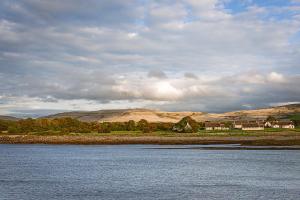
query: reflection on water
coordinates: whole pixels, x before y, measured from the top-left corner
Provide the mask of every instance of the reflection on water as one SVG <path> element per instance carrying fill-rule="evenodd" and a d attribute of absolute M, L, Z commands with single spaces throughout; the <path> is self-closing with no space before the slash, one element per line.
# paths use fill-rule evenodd
<path fill-rule="evenodd" d="M 181 199 L 290 199 L 298 199 L 300 195 L 300 150 L 294 150 L 247 150 L 233 149 L 229 151 L 223 150 L 233 146 L 213 146 L 209 145 L 201 146 L 165 146 L 143 145 L 102 146 L 40 145 L 0 145 L 0 199 L 73 199 Z"/>

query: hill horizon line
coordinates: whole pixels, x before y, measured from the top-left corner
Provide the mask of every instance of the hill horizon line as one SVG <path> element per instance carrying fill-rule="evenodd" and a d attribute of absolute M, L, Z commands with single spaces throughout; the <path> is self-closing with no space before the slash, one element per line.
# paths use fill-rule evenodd
<path fill-rule="evenodd" d="M 95 121 L 123 122 L 131 120 L 138 121 L 141 119 L 145 119 L 151 122 L 175 122 L 186 116 L 190 116 L 198 121 L 213 120 L 211 121 L 225 119 L 229 120 L 236 119 L 262 119 L 268 116 L 286 117 L 286 116 L 297 113 L 300 113 L 300 104 L 296 103 L 284 105 L 273 106 L 262 108 L 252 109 L 236 110 L 227 112 L 219 113 L 215 113 L 196 111 L 164 111 L 157 109 L 139 108 L 117 109 L 109 109 L 90 111 L 83 111 L 79 110 L 77 111 L 59 112 L 54 114 L 37 117 L 35 118 L 44 118 L 49 119 L 69 117 L 83 121 L 88 121 L 86 122 Z M 25 119 L 9 116 L 1 116 L 0 114 L 0 119 L 9 120 L 14 120 Z"/>

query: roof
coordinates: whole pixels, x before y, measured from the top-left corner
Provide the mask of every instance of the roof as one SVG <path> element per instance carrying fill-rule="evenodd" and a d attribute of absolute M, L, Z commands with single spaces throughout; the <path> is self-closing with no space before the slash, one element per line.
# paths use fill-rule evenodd
<path fill-rule="evenodd" d="M 251 123 L 263 123 L 266 121 L 262 120 L 240 120 L 238 121 L 234 121 L 235 126 L 236 125 L 239 125 Z"/>
<path fill-rule="evenodd" d="M 253 123 L 246 123 L 242 124 L 243 128 L 249 128 L 260 127 L 264 127 L 263 124 Z"/>
<path fill-rule="evenodd" d="M 287 121 L 278 121 L 280 122 L 276 122 L 272 125 L 282 125 L 280 126 L 289 125 L 293 125 L 293 122 Z"/>
<path fill-rule="evenodd" d="M 226 124 L 222 123 L 214 122 L 205 122 L 205 127 L 226 127 Z"/>
<path fill-rule="evenodd" d="M 234 124 L 237 125 L 242 125 L 242 121 L 235 121 Z"/>

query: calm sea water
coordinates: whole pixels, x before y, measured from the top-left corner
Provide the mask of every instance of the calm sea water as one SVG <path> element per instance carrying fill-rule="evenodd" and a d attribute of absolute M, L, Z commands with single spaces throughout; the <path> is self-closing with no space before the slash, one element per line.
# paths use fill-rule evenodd
<path fill-rule="evenodd" d="M 16 200 L 39 199 L 47 200 L 58 199 L 134 199 L 221 199 L 281 199 L 300 199 L 300 150 L 211 150 L 189 149 L 160 149 L 156 147 L 167 147 L 165 146 L 141 145 L 107 146 L 34 145 L 0 145 L 0 199 Z"/>

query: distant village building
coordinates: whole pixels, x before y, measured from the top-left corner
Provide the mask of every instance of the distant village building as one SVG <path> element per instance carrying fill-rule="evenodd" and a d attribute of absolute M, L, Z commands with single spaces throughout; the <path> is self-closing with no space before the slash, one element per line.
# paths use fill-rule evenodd
<path fill-rule="evenodd" d="M 249 130 L 264 130 L 264 128 L 280 128 L 291 129 L 295 128 L 295 126 L 292 121 L 272 121 L 256 120 L 240 121 L 236 120 L 232 122 L 232 127 L 227 124 L 227 126 L 225 122 L 206 122 L 205 125 L 205 130 L 229 130 L 232 128 L 236 129 Z"/>
<path fill-rule="evenodd" d="M 241 129 L 242 127 L 242 122 L 240 121 L 234 121 L 233 126 L 235 129 Z"/>
<path fill-rule="evenodd" d="M 190 122 L 187 122 L 185 128 L 184 126 L 184 131 L 188 131 L 187 132 L 192 130 L 192 128 L 190 124 L 188 123 Z"/>
<path fill-rule="evenodd" d="M 217 125 L 217 123 L 207 122 L 205 122 L 205 130 L 214 130 L 214 127 L 218 126 Z"/>
<path fill-rule="evenodd" d="M 290 129 L 294 129 L 295 127 L 293 122 L 291 121 L 277 121 L 271 124 L 273 125 L 270 127 L 275 128 L 281 128 Z"/>
<path fill-rule="evenodd" d="M 205 125 L 205 130 L 228 130 L 231 128 L 227 126 L 223 123 L 215 122 L 214 122 L 206 122 Z"/>
<path fill-rule="evenodd" d="M 257 123 L 257 121 L 252 121 L 244 120 L 240 120 L 238 121 L 234 121 L 233 124 L 233 128 L 238 129 L 242 129 L 243 124 L 253 123 Z"/>
<path fill-rule="evenodd" d="M 242 130 L 264 130 L 264 125 L 259 123 L 246 123 L 242 124 Z"/>
<path fill-rule="evenodd" d="M 179 125 L 177 125 L 173 126 L 172 130 L 178 132 L 191 132 L 192 130 L 192 126 L 188 123 L 190 122 L 185 122 L 185 125 L 183 127 Z"/>
<path fill-rule="evenodd" d="M 292 122 L 281 122 L 280 124 L 281 128 L 283 128 L 294 129 L 295 127 L 294 123 Z"/>
<path fill-rule="evenodd" d="M 271 128 L 272 126 L 272 122 L 266 121 L 264 124 L 265 127 L 267 128 Z"/>

